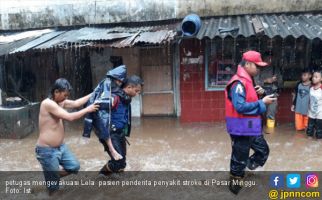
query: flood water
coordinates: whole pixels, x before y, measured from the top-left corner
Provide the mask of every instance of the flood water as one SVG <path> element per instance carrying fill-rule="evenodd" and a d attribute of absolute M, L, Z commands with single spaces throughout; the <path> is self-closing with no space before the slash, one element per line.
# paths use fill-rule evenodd
<path fill-rule="evenodd" d="M 128 146 L 127 165 L 126 171 L 229 171 L 229 165 L 231 149 L 230 139 L 226 132 L 224 123 L 180 123 L 178 119 L 172 118 L 138 118 L 133 120 L 133 126 L 131 136 L 128 141 L 132 144 Z M 270 147 L 270 156 L 265 166 L 259 170 L 268 171 L 320 171 L 322 160 L 321 154 L 322 150 L 322 140 L 307 139 L 304 132 L 296 132 L 291 124 L 284 124 L 276 127 L 274 133 L 264 135 Z M 34 149 L 38 134 L 36 131 L 25 138 L 16 140 L 8 139 L 1 139 L 0 144 L 0 171 L 41 171 L 40 165 L 35 157 Z M 89 144 L 82 144 L 81 136 L 82 134 L 82 121 L 66 124 L 66 133 L 65 142 L 75 154 L 79 160 L 81 165 L 81 171 L 97 171 L 105 164 L 108 158 L 101 145 L 93 133 Z"/>
<path fill-rule="evenodd" d="M 320 171 L 322 160 L 321 156 L 322 148 L 322 140 L 307 139 L 304 132 L 295 132 L 292 124 L 279 125 L 272 134 L 264 134 L 270 146 L 270 155 L 265 167 L 258 169 L 266 172 L 247 172 L 245 181 L 253 181 L 255 188 L 246 187 L 236 196 L 229 191 L 227 186 L 214 185 L 210 186 L 203 185 L 181 186 L 122 186 L 99 186 L 100 182 L 142 181 L 147 180 L 157 181 L 172 180 L 180 180 L 182 185 L 184 180 L 190 180 L 198 183 L 204 180 L 227 180 L 229 176 L 229 167 L 231 148 L 230 139 L 226 132 L 224 123 L 180 123 L 178 119 L 172 118 L 142 118 L 133 120 L 133 127 L 131 136 L 129 140 L 131 144 L 128 148 L 126 171 L 131 172 L 110 175 L 106 177 L 98 176 L 97 172 L 106 162 L 108 158 L 94 133 L 88 144 L 82 144 L 82 121 L 66 124 L 66 137 L 65 141 L 76 155 L 81 165 L 81 171 L 76 175 L 69 176 L 61 179 L 67 181 L 92 181 L 96 184 L 81 186 L 67 186 L 60 188 L 59 193 L 49 198 L 45 185 L 22 186 L 33 189 L 31 193 L 12 194 L 5 189 L 9 188 L 4 183 L 11 180 L 32 181 L 36 180 L 40 182 L 44 181 L 40 166 L 35 157 L 34 149 L 37 138 L 37 131 L 25 138 L 19 140 L 1 139 L 0 146 L 0 171 L 15 171 L 13 172 L 3 172 L 0 176 L 0 199 L 63 199 L 123 199 L 183 199 L 226 199 L 266 199 L 267 195 L 270 190 L 268 182 L 271 176 L 270 171 L 304 171 Z M 12 188 L 20 186 L 8 185 Z"/>

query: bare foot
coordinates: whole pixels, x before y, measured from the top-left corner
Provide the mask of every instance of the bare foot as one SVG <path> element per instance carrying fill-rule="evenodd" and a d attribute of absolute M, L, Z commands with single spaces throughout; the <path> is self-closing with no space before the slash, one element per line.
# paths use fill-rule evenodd
<path fill-rule="evenodd" d="M 121 155 L 116 151 L 111 151 L 111 154 L 114 159 L 115 160 L 119 160 L 123 159 L 122 155 Z"/>

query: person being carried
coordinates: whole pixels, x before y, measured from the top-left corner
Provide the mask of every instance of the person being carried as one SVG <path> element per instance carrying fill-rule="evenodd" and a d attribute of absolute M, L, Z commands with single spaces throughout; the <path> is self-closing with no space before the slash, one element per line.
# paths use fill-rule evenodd
<path fill-rule="evenodd" d="M 309 119 L 308 121 L 308 125 L 306 133 L 309 138 L 312 138 L 315 134 L 317 139 L 322 139 L 322 83 L 321 85 L 322 77 L 322 72 L 320 71 L 316 71 L 313 73 L 312 82 L 312 86 L 310 89 L 310 98 L 308 114 Z"/>
<path fill-rule="evenodd" d="M 131 130 L 131 99 L 140 93 L 143 85 L 142 79 L 135 75 L 133 75 L 126 79 L 122 89 L 118 91 L 114 91 L 112 94 L 114 98 L 114 102 L 111 115 L 111 124 L 110 137 L 113 145 L 117 152 L 121 154 L 122 159 L 118 160 L 114 159 L 111 153 L 109 148 L 104 141 L 100 140 L 103 145 L 105 150 L 111 158 L 106 165 L 104 165 L 100 171 L 100 174 L 107 175 L 110 173 L 119 172 L 124 170 L 126 166 L 126 143 L 127 141 L 126 136 L 129 137 Z"/>
<path fill-rule="evenodd" d="M 50 195 L 59 189 L 59 183 L 60 177 L 66 176 L 72 173 L 77 173 L 80 167 L 80 165 L 74 154 L 70 151 L 68 147 L 64 142 L 65 131 L 64 130 L 63 120 L 72 121 L 80 118 L 88 113 L 97 111 L 99 106 L 94 104 L 87 107 L 76 112 L 69 113 L 64 109 L 73 108 L 78 108 L 84 105 L 88 100 L 91 94 L 76 100 L 69 100 L 67 99 L 72 88 L 69 82 L 63 78 L 57 79 L 52 87 L 49 97 L 42 101 L 40 106 L 39 121 L 39 138 L 38 138 L 35 150 L 37 159 L 42 166 L 46 183 L 51 182 L 52 184 L 47 185 Z"/>
<path fill-rule="evenodd" d="M 291 109 L 291 111 L 295 112 L 295 128 L 297 131 L 301 131 L 306 129 L 308 125 L 308 116 L 309 102 L 310 96 L 309 96 L 311 84 L 311 79 L 312 75 L 309 69 L 307 68 L 303 70 L 301 76 L 301 80 L 296 86 L 293 95 L 294 95 L 293 102 Z"/>
<path fill-rule="evenodd" d="M 96 103 L 100 105 L 99 111 L 95 113 L 91 113 L 86 115 L 84 121 L 84 125 L 83 138 L 90 138 L 92 129 L 94 128 L 94 131 L 100 142 L 104 142 L 108 147 L 111 155 L 115 160 L 119 160 L 123 158 L 114 148 L 110 137 L 111 115 L 111 109 L 115 104 L 115 100 L 113 95 L 111 94 L 120 91 L 126 77 L 127 69 L 125 65 L 122 65 L 108 71 L 106 75 L 106 78 L 101 81 L 94 90 L 87 104 Z"/>

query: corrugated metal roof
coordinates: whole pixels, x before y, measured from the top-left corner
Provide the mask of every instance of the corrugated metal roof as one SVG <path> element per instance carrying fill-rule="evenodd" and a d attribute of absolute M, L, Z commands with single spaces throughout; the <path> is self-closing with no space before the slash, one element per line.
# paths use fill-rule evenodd
<path fill-rule="evenodd" d="M 76 30 L 72 30 L 68 31 L 49 41 L 43 44 L 36 47 L 34 48 L 39 49 L 45 49 L 61 45 L 65 43 L 80 43 L 84 41 L 106 41 L 125 38 L 130 37 L 134 35 L 134 33 L 124 32 L 112 32 L 110 29 L 106 28 L 94 28 L 86 27 Z"/>
<path fill-rule="evenodd" d="M 119 41 L 114 42 L 111 44 L 110 45 L 111 47 L 120 48 L 129 47 L 133 45 L 132 43 L 135 39 L 140 33 L 141 32 L 138 32 L 132 36 Z"/>
<path fill-rule="evenodd" d="M 138 37 L 134 40 L 134 44 L 142 42 L 145 43 L 158 44 L 168 42 L 172 40 L 176 34 L 177 33 L 172 30 L 159 30 L 161 31 L 149 32 L 144 32 L 138 35 Z"/>
<path fill-rule="evenodd" d="M 113 47 L 118 47 L 118 48 L 131 46 L 141 42 L 150 43 L 154 44 L 163 43 L 170 40 L 175 36 L 175 32 L 172 30 L 165 30 L 171 28 L 171 26 L 165 25 L 164 26 L 157 26 L 135 27 L 125 27 L 103 28 L 97 28 L 87 27 L 75 30 L 65 31 L 66 32 L 56 31 L 51 34 L 53 35 L 45 35 L 37 39 L 11 53 L 15 53 L 21 51 L 25 51 L 31 48 L 36 49 L 46 49 L 51 48 L 55 46 L 69 46 L 65 43 L 89 45 L 93 44 L 88 41 L 105 41 L 122 40 L 115 43 Z"/>
<path fill-rule="evenodd" d="M 107 41 L 121 39 L 125 38 L 120 46 L 124 47 L 126 46 L 130 46 L 134 39 L 136 39 L 137 33 L 141 32 L 146 33 L 150 31 L 161 29 L 164 27 L 162 26 L 150 26 L 146 27 L 131 27 L 129 28 L 125 27 L 103 28 L 91 28 L 87 27 L 75 30 L 68 31 L 53 39 L 34 48 L 39 49 L 45 49 L 61 45 L 65 43 L 80 43 L 84 41 Z M 156 41 L 157 44 L 160 41 Z"/>
<path fill-rule="evenodd" d="M 139 32 L 131 37 L 125 39 L 120 41 L 115 42 L 110 46 L 118 48 L 129 47 L 133 46 L 139 43 L 158 44 L 162 44 L 172 41 L 176 34 L 176 32 L 172 30 L 158 30 L 160 31 L 148 32 Z"/>
<path fill-rule="evenodd" d="M 217 36 L 223 38 L 229 36 L 234 37 L 243 36 L 245 37 L 254 36 L 258 34 L 262 34 L 266 35 L 271 38 L 278 36 L 284 38 L 288 36 L 292 36 L 296 38 L 303 36 L 307 37 L 309 39 L 319 38 L 322 39 L 322 14 L 306 14 L 290 15 L 282 14 L 278 15 L 274 14 L 266 14 L 264 15 L 253 15 L 235 16 L 217 17 L 209 19 L 203 20 L 202 26 L 198 33 L 196 37 L 199 39 L 206 37 L 212 39 Z M 255 20 L 259 22 L 258 24 L 255 24 Z M 262 26 L 256 29 L 257 25 Z M 262 33 L 257 31 L 262 30 Z"/>
<path fill-rule="evenodd" d="M 238 35 L 242 35 L 246 37 L 250 36 L 254 33 L 253 28 L 251 22 L 250 16 L 247 15 L 245 16 L 228 17 L 212 18 L 207 20 L 203 20 L 202 25 L 196 37 L 199 39 L 201 39 L 205 37 L 212 39 L 217 36 L 224 38 L 224 37 L 228 36 L 232 36 L 237 37 Z M 236 30 L 234 31 L 228 31 L 230 30 Z"/>
<path fill-rule="evenodd" d="M 63 33 L 65 32 L 63 31 L 56 31 L 44 35 L 38 38 L 33 40 L 26 44 L 10 52 L 10 53 L 14 53 L 26 51 L 37 46 L 46 42 L 54 38 Z"/>
<path fill-rule="evenodd" d="M 13 51 L 18 48 L 32 41 L 35 38 L 26 38 L 24 39 L 23 39 L 13 42 L 0 44 L 0 56 L 9 54 L 12 50 Z"/>
<path fill-rule="evenodd" d="M 176 35 L 176 28 L 181 23 L 173 21 L 166 25 L 127 27 L 98 28 L 88 27 L 66 31 L 56 31 L 48 29 L 32 31 L 27 31 L 19 33 L 4 35 L 0 35 L 0 55 L 8 53 L 14 53 L 31 49 L 48 49 L 56 46 L 69 48 L 72 44 L 81 45 L 97 45 L 97 41 L 109 41 L 111 47 L 118 47 L 116 48 L 129 47 L 140 43 L 153 44 L 162 44 L 173 40 Z M 284 38 L 290 36 L 297 38 L 303 36 L 311 39 L 318 38 L 322 39 L 322 14 L 300 14 L 294 15 L 278 14 L 266 14 L 262 15 L 251 15 L 235 16 L 215 17 L 203 20 L 201 28 L 196 36 L 199 40 L 207 37 L 211 39 L 218 37 L 224 38 L 228 36 L 235 37 L 241 36 L 246 37 L 254 36 L 259 34 L 266 35 L 271 38 L 278 36 Z M 1 46 L 1 42 L 7 44 Z"/>
<path fill-rule="evenodd" d="M 301 37 L 299 36 L 304 36 L 310 39 L 318 38 L 322 38 L 322 14 L 315 15 L 309 14 L 304 15 L 274 15 L 270 16 L 266 15 L 260 17 L 263 25 L 264 29 L 266 35 L 271 38 L 279 35 L 284 38 L 290 35 L 296 38 Z"/>
<path fill-rule="evenodd" d="M 25 32 L 15 33 L 11 33 L 4 35 L 0 35 L 0 44 L 6 43 L 10 43 L 13 42 L 27 38 L 31 38 L 38 37 L 44 34 L 49 33 L 54 31 L 55 30 L 48 29 L 44 29 L 42 30 L 24 31 Z"/>

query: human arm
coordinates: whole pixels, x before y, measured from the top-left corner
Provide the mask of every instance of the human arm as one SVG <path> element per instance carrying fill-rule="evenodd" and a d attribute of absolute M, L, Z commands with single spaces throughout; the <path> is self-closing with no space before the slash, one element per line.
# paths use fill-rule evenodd
<path fill-rule="evenodd" d="M 93 112 L 97 111 L 99 106 L 95 104 L 93 104 L 85 108 L 78 111 L 69 113 L 70 112 L 68 112 L 57 104 L 57 103 L 51 100 L 46 100 L 44 105 L 47 112 L 55 116 L 55 117 L 63 119 L 69 121 L 73 121 L 80 118 L 87 113 Z"/>
<path fill-rule="evenodd" d="M 255 102 L 246 102 L 246 92 L 244 87 L 240 82 L 236 82 L 231 88 L 230 91 L 230 95 L 233 105 L 237 112 L 242 114 L 249 115 L 258 115 L 263 113 L 267 110 L 265 104 L 269 104 L 273 102 L 277 98 L 272 98 L 271 95 L 265 97 L 261 100 L 259 100 Z"/>
<path fill-rule="evenodd" d="M 298 88 L 300 83 L 299 81 L 296 85 L 296 87 L 294 89 L 293 94 L 292 92 L 293 98 L 292 97 L 293 102 L 292 100 L 292 105 L 295 107 L 297 99 L 298 92 Z"/>
<path fill-rule="evenodd" d="M 92 93 L 90 94 L 89 94 L 76 100 L 72 100 L 66 99 L 63 103 L 63 107 L 66 108 L 78 108 L 85 104 L 87 101 L 88 103 L 89 98 L 90 98 Z"/>

